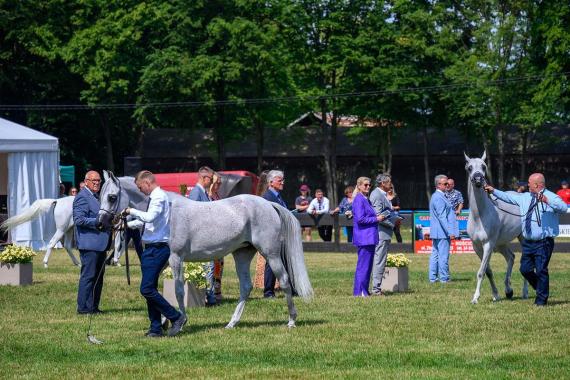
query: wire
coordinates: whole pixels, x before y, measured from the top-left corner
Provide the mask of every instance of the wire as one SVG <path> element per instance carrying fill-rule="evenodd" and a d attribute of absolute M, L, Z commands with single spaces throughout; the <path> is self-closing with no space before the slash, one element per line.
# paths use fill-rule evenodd
<path fill-rule="evenodd" d="M 482 82 L 477 84 L 471 83 L 463 83 L 417 87 L 410 87 L 393 90 L 377 90 L 342 93 L 323 95 L 291 96 L 285 97 L 263 98 L 238 99 L 211 101 L 165 102 L 133 103 L 124 103 L 78 104 L 0 104 L 0 110 L 7 111 L 19 111 L 23 110 L 36 111 L 83 110 L 161 108 L 188 108 L 266 104 L 305 101 L 328 100 L 341 98 L 373 97 L 411 93 L 418 93 L 444 90 L 478 88 L 485 86 L 497 86 L 514 82 L 522 82 L 539 81 L 547 78 L 568 77 L 570 72 L 562 72 L 557 74 L 526 76 L 509 78 Z"/>

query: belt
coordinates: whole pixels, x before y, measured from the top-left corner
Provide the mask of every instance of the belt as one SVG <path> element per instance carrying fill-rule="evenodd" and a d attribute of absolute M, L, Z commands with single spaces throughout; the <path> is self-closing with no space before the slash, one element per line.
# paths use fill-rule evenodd
<path fill-rule="evenodd" d="M 166 246 L 168 246 L 168 243 L 166 242 L 157 242 L 153 243 L 145 243 L 145 248 L 152 248 L 152 247 L 156 248 Z"/>

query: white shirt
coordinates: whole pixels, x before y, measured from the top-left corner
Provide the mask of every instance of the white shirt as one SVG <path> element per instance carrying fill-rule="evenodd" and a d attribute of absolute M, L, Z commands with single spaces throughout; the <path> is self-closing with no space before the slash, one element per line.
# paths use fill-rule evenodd
<path fill-rule="evenodd" d="M 309 205 L 307 209 L 307 213 L 311 214 L 315 209 L 317 214 L 324 214 L 329 212 L 329 201 L 326 197 L 322 197 L 321 202 L 316 198 L 313 199 Z"/>
<path fill-rule="evenodd" d="M 170 218 L 170 207 L 167 194 L 159 187 L 157 187 L 150 193 L 150 203 L 148 209 L 146 212 L 134 209 L 131 209 L 130 213 L 136 220 L 128 222 L 128 228 L 138 228 L 144 226 L 144 232 L 141 240 L 145 243 L 151 243 L 168 242 L 170 234 L 169 220 Z"/>

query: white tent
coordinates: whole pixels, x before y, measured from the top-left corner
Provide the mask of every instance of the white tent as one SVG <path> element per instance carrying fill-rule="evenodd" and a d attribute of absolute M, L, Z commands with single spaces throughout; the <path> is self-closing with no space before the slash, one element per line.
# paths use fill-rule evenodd
<path fill-rule="evenodd" d="M 0 195 L 7 195 L 8 216 L 17 215 L 30 206 L 35 200 L 49 198 L 57 198 L 59 191 L 59 152 L 58 139 L 54 137 L 23 126 L 4 119 L 0 118 Z M 41 217 L 33 221 L 14 228 L 11 232 L 12 243 L 29 246 L 36 250 L 44 249 L 55 230 L 52 218 Z"/>

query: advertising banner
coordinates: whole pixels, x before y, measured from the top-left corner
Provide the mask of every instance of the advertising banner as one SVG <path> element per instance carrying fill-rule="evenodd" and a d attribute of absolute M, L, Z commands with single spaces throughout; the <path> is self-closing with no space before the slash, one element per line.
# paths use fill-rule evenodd
<path fill-rule="evenodd" d="M 430 218 L 429 211 L 418 211 L 413 214 L 414 246 L 414 253 L 425 254 L 430 254 L 432 249 L 432 242 L 430 238 Z M 450 253 L 474 253 L 472 243 L 467 233 L 467 229 L 468 211 L 462 211 L 460 215 L 457 216 L 459 229 L 459 237 L 451 242 Z"/>

